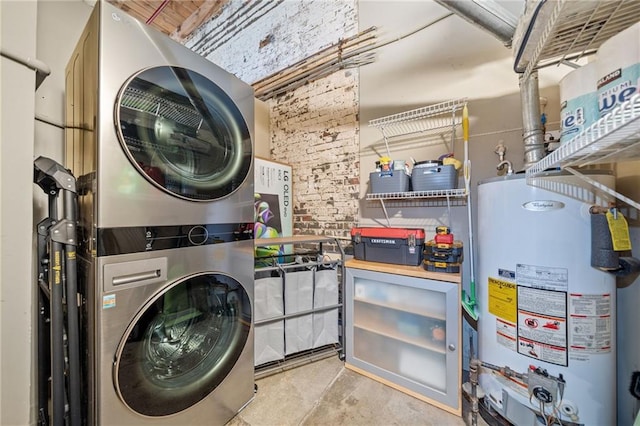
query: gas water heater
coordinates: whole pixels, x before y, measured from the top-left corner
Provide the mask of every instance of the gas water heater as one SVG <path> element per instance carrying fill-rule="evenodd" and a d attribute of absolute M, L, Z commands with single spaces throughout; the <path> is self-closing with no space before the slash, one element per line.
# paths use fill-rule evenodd
<path fill-rule="evenodd" d="M 616 425 L 616 281 L 613 275 L 590 266 L 590 206 L 605 205 L 607 201 L 574 176 L 558 172 L 548 172 L 542 181 L 550 190 L 528 184 L 524 175 L 511 175 L 480 182 L 478 189 L 478 304 L 480 315 L 478 332 L 479 360 L 486 366 L 480 370 L 479 382 L 484 394 L 485 405 L 515 425 Z M 607 172 L 593 172 L 590 177 L 610 187 L 614 187 L 614 176 Z"/>

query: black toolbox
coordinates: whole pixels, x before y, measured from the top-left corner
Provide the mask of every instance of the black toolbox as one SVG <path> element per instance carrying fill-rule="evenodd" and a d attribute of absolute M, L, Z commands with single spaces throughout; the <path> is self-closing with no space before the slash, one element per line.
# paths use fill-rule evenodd
<path fill-rule="evenodd" d="M 459 241 L 455 241 L 451 244 L 437 244 L 433 239 L 425 243 L 424 256 L 425 261 L 435 262 L 456 263 L 461 263 L 463 258 L 463 243 Z"/>
<path fill-rule="evenodd" d="M 461 263 L 433 262 L 426 260 L 423 263 L 424 269 L 431 272 L 459 273 L 460 271 Z"/>
<path fill-rule="evenodd" d="M 360 227 L 355 227 L 351 229 L 351 237 L 354 249 L 354 257 L 359 260 L 415 266 L 422 265 L 425 237 L 424 229 L 402 228 Z"/>

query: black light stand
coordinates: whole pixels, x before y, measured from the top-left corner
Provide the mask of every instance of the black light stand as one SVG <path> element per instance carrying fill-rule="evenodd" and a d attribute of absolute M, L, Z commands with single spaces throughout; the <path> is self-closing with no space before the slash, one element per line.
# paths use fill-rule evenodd
<path fill-rule="evenodd" d="M 39 424 L 46 426 L 50 423 L 54 426 L 81 426 L 80 363 L 80 351 L 76 255 L 77 237 L 77 204 L 76 181 L 70 172 L 55 161 L 45 157 L 38 157 L 34 162 L 34 181 L 48 196 L 48 209 L 49 217 L 37 224 L 37 237 L 39 259 L 38 274 L 39 303 L 38 310 L 38 385 L 38 410 Z M 63 215 L 58 218 L 58 198 L 62 194 Z M 49 417 L 48 398 L 51 397 L 51 413 Z"/>

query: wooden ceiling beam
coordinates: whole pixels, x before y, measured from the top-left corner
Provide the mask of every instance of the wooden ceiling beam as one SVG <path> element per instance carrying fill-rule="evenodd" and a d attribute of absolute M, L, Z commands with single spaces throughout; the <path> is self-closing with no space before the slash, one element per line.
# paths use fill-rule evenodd
<path fill-rule="evenodd" d="M 163 9 L 153 20 L 149 25 L 169 35 L 178 42 L 183 42 L 199 27 L 212 17 L 218 15 L 230 0 L 170 0 Z M 146 23 L 162 4 L 164 0 L 106 0 L 110 3 L 139 20 Z"/>
<path fill-rule="evenodd" d="M 229 0 L 205 0 L 190 16 L 186 18 L 183 23 L 174 30 L 170 35 L 170 37 L 179 42 L 183 42 L 185 40 L 199 27 L 206 21 L 220 13 Z"/>

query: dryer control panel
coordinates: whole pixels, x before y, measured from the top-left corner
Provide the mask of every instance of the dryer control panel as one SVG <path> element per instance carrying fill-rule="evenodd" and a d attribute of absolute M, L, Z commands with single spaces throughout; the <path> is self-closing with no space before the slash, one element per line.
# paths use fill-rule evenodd
<path fill-rule="evenodd" d="M 206 224 L 163 226 L 103 228 L 98 229 L 97 256 L 107 256 L 178 248 L 214 244 L 218 244 L 253 239 L 253 223 L 233 223 L 231 224 Z"/>

